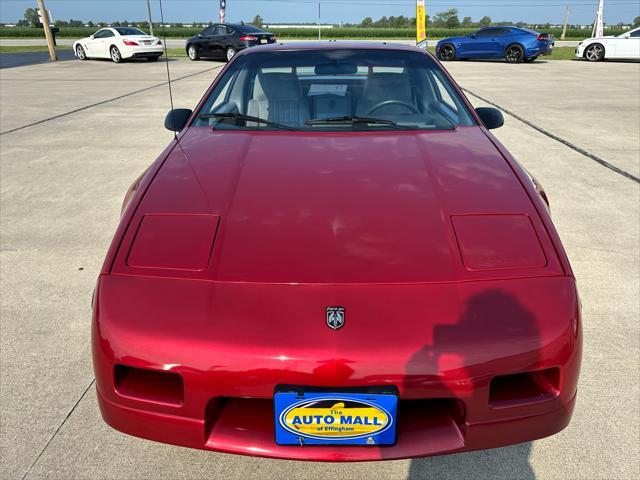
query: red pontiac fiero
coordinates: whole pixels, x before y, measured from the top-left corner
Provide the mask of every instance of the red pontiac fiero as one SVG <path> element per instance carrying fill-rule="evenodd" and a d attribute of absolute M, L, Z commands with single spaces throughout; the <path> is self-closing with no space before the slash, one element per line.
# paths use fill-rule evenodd
<path fill-rule="evenodd" d="M 503 125 L 499 110 L 473 107 L 433 56 L 411 47 L 327 42 L 322 44 L 264 46 L 240 52 L 219 75 L 195 110 L 173 109 L 164 125 L 179 134 L 127 194 L 121 220 L 100 275 L 93 303 L 93 355 L 99 405 L 106 423 L 123 432 L 156 441 L 215 451 L 301 460 L 350 461 L 417 457 L 495 447 L 541 438 L 558 432 L 570 422 L 576 396 L 582 341 L 579 301 L 571 268 L 549 215 L 545 193 L 488 130 Z"/>

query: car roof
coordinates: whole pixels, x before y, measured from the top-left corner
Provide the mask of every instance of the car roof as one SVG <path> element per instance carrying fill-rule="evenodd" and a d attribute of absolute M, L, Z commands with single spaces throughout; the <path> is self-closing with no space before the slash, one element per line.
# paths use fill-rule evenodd
<path fill-rule="evenodd" d="M 242 55 L 253 54 L 268 51 L 290 51 L 313 50 L 328 50 L 347 49 L 370 50 L 379 50 L 410 51 L 426 53 L 426 51 L 414 46 L 400 44 L 396 43 L 364 41 L 312 41 L 302 42 L 275 43 L 266 45 L 262 45 L 258 48 L 250 48 L 242 50 Z"/>

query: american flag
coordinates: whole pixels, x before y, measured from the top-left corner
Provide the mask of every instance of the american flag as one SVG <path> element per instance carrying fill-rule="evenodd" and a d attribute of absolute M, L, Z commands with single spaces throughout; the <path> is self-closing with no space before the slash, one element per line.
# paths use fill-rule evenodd
<path fill-rule="evenodd" d="M 220 23 L 224 23 L 225 19 L 226 1 L 227 0 L 220 0 L 219 13 Z"/>

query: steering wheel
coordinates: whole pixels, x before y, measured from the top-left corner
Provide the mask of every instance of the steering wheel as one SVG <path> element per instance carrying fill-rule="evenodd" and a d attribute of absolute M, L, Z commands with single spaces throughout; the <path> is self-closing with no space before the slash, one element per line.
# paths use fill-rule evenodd
<path fill-rule="evenodd" d="M 406 102 L 401 101 L 397 100 L 388 100 L 379 103 L 370 108 L 367 114 L 373 114 L 377 110 L 385 106 L 392 105 L 399 105 L 404 107 L 411 111 L 412 113 L 417 114 L 419 113 L 417 109 L 412 105 Z"/>

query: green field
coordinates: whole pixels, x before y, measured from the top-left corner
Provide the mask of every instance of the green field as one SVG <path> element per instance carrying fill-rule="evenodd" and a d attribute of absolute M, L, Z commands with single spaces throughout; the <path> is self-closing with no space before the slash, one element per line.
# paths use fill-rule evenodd
<path fill-rule="evenodd" d="M 415 37 L 415 30 L 411 29 L 377 28 L 364 28 L 351 27 L 327 29 L 322 31 L 322 38 L 327 39 L 408 39 Z M 44 38 L 43 30 L 39 28 L 25 27 L 0 27 L 0 38 Z M 314 28 L 299 28 L 277 29 L 269 29 L 278 36 L 284 39 L 317 39 L 318 30 Z M 169 27 L 164 30 L 155 26 L 154 33 L 158 36 L 166 35 L 167 38 L 187 38 L 202 31 L 202 27 Z M 57 35 L 58 38 L 80 38 L 88 36 L 97 31 L 100 27 L 62 27 Z M 477 29 L 434 29 L 427 29 L 428 38 L 433 39 L 454 36 L 467 35 Z M 587 29 L 568 29 L 567 34 L 567 39 L 583 39 L 589 37 L 591 32 Z M 616 35 L 622 33 L 622 29 L 610 28 L 605 30 L 605 35 Z M 549 29 L 545 32 L 553 34 L 555 38 L 559 39 L 561 33 L 560 29 Z"/>

